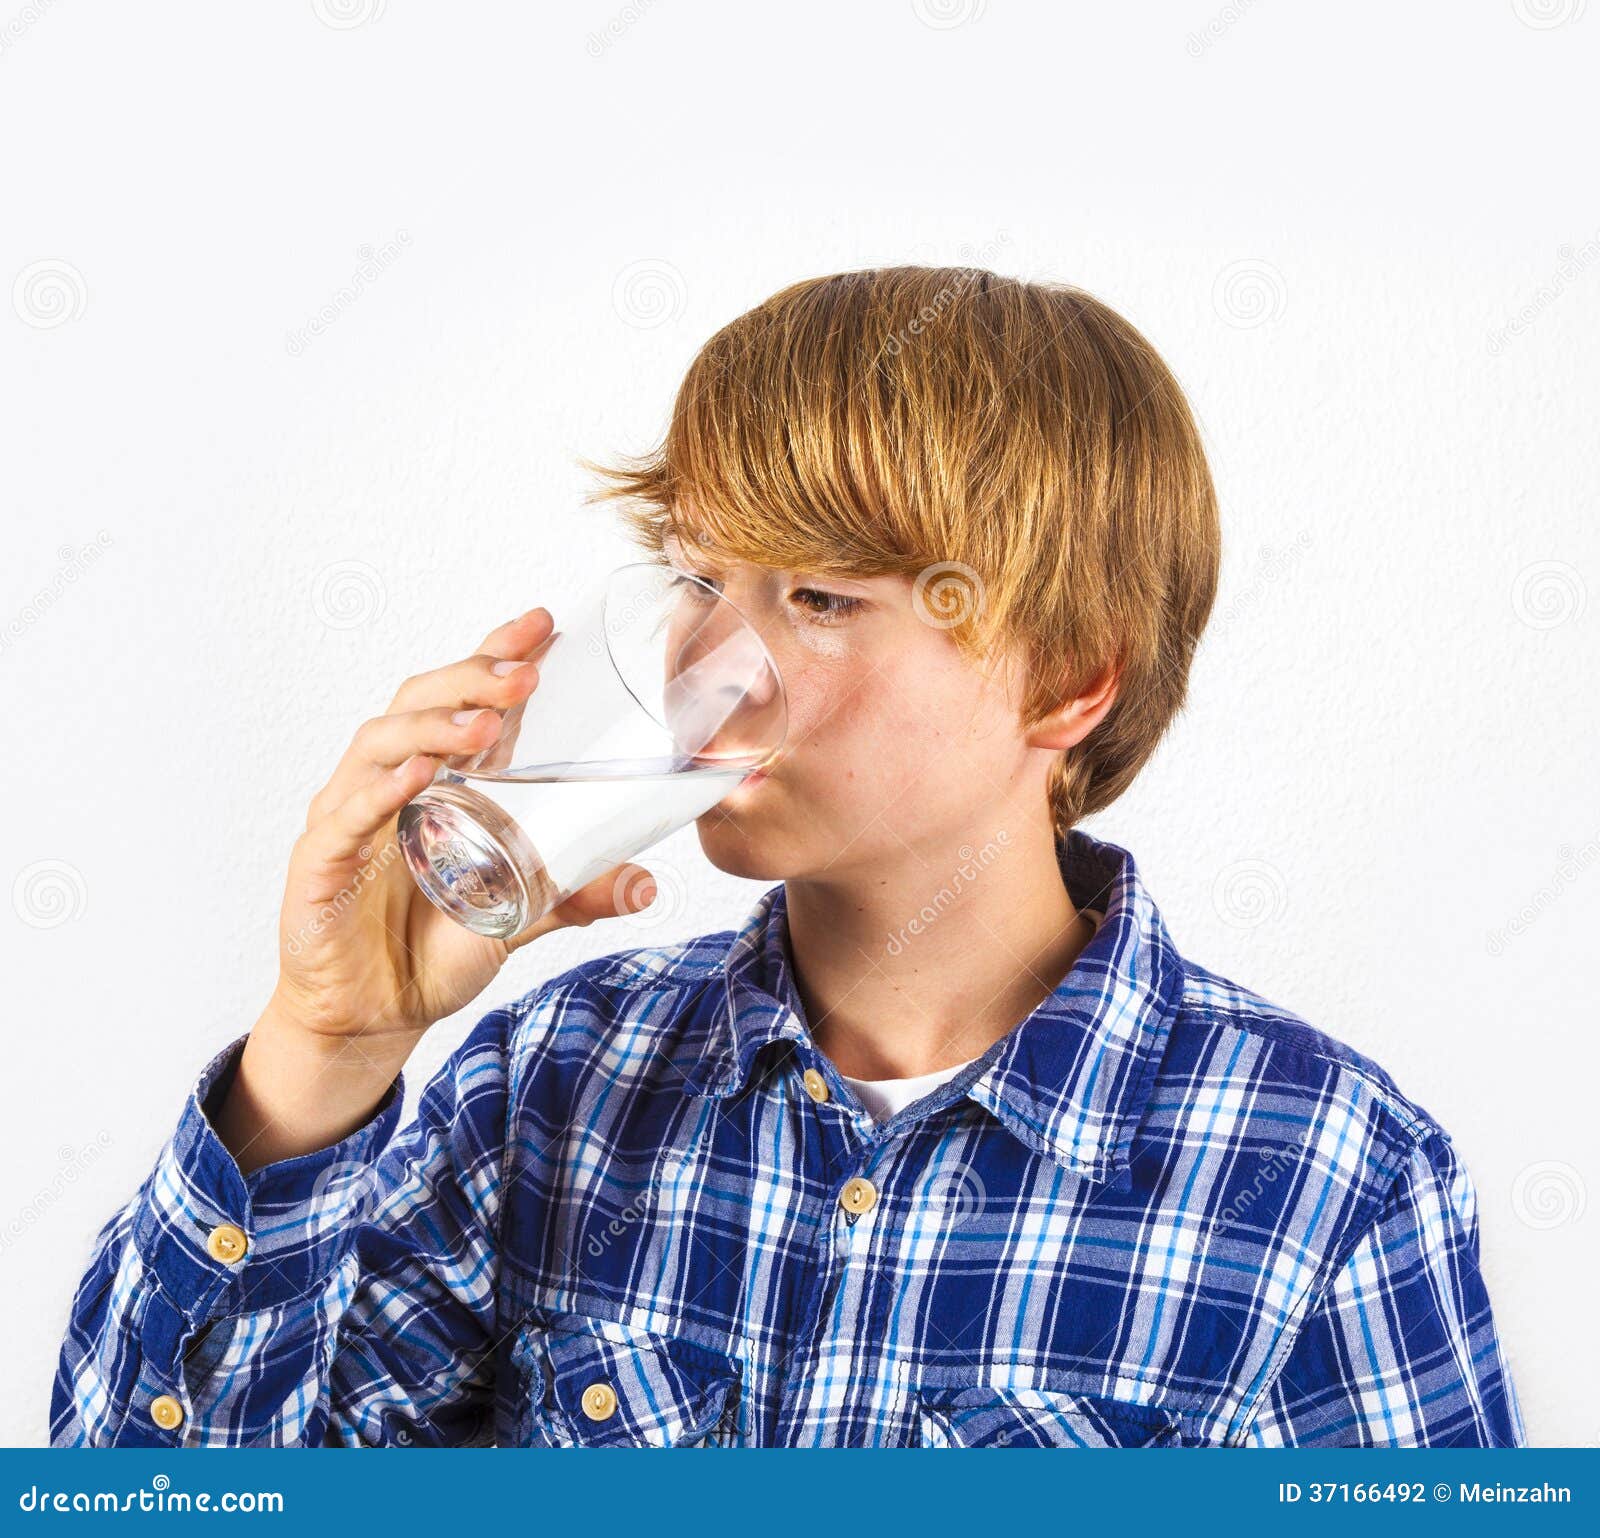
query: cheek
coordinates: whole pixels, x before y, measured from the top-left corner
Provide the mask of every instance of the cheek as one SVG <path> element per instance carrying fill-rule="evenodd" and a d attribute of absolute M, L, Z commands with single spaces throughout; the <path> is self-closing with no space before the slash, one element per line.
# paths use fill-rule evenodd
<path fill-rule="evenodd" d="M 791 727 L 800 756 L 836 780 L 870 781 L 892 786 L 921 771 L 930 755 L 957 749 L 948 692 L 936 679 L 908 672 L 901 676 L 857 668 L 833 674 L 823 669 L 810 670 L 790 691 Z"/>

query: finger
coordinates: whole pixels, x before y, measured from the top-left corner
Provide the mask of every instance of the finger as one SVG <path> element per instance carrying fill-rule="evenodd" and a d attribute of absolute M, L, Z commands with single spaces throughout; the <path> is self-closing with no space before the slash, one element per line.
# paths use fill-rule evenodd
<path fill-rule="evenodd" d="M 442 756 L 483 751 L 498 738 L 500 727 L 491 728 L 483 718 L 475 722 L 457 722 L 453 718 L 458 711 L 485 709 L 502 716 L 526 702 L 538 685 L 538 663 L 481 655 L 405 681 L 388 715 L 363 724 L 327 782 L 315 793 L 308 807 L 306 826 L 310 829 L 357 789 L 413 751 L 428 751 Z M 435 711 L 432 721 L 466 727 L 470 736 L 458 743 L 414 742 L 406 748 L 403 728 L 397 730 L 381 723 Z M 376 736 L 387 744 L 389 761 L 381 761 L 366 749 Z"/>
<path fill-rule="evenodd" d="M 492 708 L 472 707 L 456 710 L 442 706 L 393 716 L 378 717 L 363 724 L 353 740 L 350 751 L 358 762 L 371 769 L 393 769 L 415 752 L 439 757 L 475 752 L 491 744 L 499 734 L 503 716 Z"/>
<path fill-rule="evenodd" d="M 538 661 L 520 657 L 502 658 L 489 653 L 479 654 L 409 678 L 401 685 L 385 715 L 397 715 L 420 709 L 447 707 L 451 709 L 485 707 L 504 709 L 523 701 L 538 681 Z"/>
<path fill-rule="evenodd" d="M 325 866 L 338 866 L 359 857 L 360 851 L 410 799 L 431 783 L 438 761 L 426 755 L 413 755 L 394 769 L 381 774 L 356 789 L 305 832 L 298 841 L 306 856 Z"/>
<path fill-rule="evenodd" d="M 545 647 L 553 637 L 554 623 L 549 611 L 541 605 L 489 632 L 469 663 L 488 658 L 489 662 L 525 660 Z M 399 688 L 386 714 L 394 714 L 403 709 L 447 702 L 438 692 L 441 686 L 448 687 L 459 681 L 453 675 L 463 664 L 456 663 L 407 679 Z"/>
<path fill-rule="evenodd" d="M 539 606 L 489 632 L 476 650 L 500 658 L 523 657 L 533 648 L 543 644 L 550 636 L 555 626 L 549 610 Z"/>
<path fill-rule="evenodd" d="M 506 942 L 508 952 L 513 952 L 541 936 L 565 927 L 584 927 L 598 919 L 620 916 L 648 908 L 658 894 L 655 879 L 646 868 L 630 862 L 614 867 L 577 891 L 528 928 Z"/>
<path fill-rule="evenodd" d="M 307 826 L 312 826 L 362 784 L 399 765 L 413 753 L 427 753 L 437 758 L 480 753 L 495 742 L 504 720 L 499 712 L 491 709 L 436 708 L 376 718 L 362 724 L 328 783 L 314 796 L 308 810 Z"/>
<path fill-rule="evenodd" d="M 495 741 L 501 729 L 485 716 L 463 720 L 452 719 L 459 710 L 504 711 L 524 703 L 538 683 L 537 665 L 494 671 L 496 663 L 525 661 L 549 642 L 555 628 L 549 610 L 539 606 L 489 632 L 478 655 L 404 681 L 385 715 L 363 725 L 328 780 L 311 799 L 305 824 L 308 832 L 357 791 L 413 753 L 422 752 L 441 757 L 481 751 Z M 407 742 L 405 729 L 387 724 L 394 718 L 429 716 L 428 730 Z M 445 720 L 463 735 L 453 740 L 443 734 Z"/>

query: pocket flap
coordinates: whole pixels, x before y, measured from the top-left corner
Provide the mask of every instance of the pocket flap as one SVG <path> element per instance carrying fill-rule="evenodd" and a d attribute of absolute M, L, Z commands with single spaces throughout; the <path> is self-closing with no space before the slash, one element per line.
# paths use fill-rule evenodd
<path fill-rule="evenodd" d="M 601 1320 L 530 1322 L 520 1333 L 512 1358 L 524 1369 L 531 1442 L 589 1446 L 656 1446 L 721 1445 L 732 1431 L 731 1421 L 738 1402 L 738 1369 L 735 1361 L 681 1340 Z"/>
<path fill-rule="evenodd" d="M 1180 1431 L 1175 1413 L 1112 1399 L 1050 1391 L 981 1387 L 957 1390 L 940 1390 L 918 1394 L 923 1445 L 967 1447 L 1147 1447 L 1180 1445 Z"/>

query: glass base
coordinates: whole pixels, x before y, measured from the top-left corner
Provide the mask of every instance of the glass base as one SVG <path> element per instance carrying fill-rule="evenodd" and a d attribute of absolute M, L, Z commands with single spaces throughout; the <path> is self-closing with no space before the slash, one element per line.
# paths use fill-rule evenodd
<path fill-rule="evenodd" d="M 421 792 L 398 814 L 398 840 L 417 885 L 435 905 L 467 929 L 490 938 L 507 939 L 521 932 L 555 906 L 561 896 L 548 876 L 543 862 L 516 824 L 489 798 L 461 784 L 438 783 Z"/>

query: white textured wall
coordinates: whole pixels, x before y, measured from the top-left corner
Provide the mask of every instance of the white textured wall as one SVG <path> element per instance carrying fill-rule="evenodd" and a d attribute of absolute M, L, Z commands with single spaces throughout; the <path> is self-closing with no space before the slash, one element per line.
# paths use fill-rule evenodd
<path fill-rule="evenodd" d="M 1490 1287 L 1536 1442 L 1596 1442 L 1595 952 L 1600 876 L 1594 712 L 1600 636 L 1595 436 L 1600 263 L 1591 113 L 1600 19 L 1570 0 L 1444 6 L 1057 5 L 941 0 L 884 4 L 445 6 L 348 0 L 252 7 L 0 2 L 0 141 L 8 146 L 0 237 L 0 385 L 4 534 L 0 597 L 7 1150 L 0 1201 L 7 1320 L 0 1441 L 41 1442 L 59 1329 L 96 1229 L 143 1177 L 202 1062 L 252 1021 L 271 985 L 283 863 L 311 792 L 403 675 L 465 653 L 488 627 L 536 603 L 559 606 L 629 552 L 602 513 L 582 510 L 575 455 L 641 447 L 660 429 L 681 369 L 711 329 L 796 277 L 889 261 L 957 260 L 1081 283 L 1125 311 L 1172 361 L 1204 425 L 1226 514 L 1226 579 L 1185 718 L 1134 792 L 1091 828 L 1134 849 L 1181 947 L 1381 1060 L 1455 1134 L 1478 1184 Z M 483 1010 L 585 955 L 730 925 L 762 889 L 708 868 L 689 830 L 658 851 L 663 913 L 556 937 L 521 954 L 478 1005 L 439 1027 L 412 1060 L 413 1092 Z"/>

